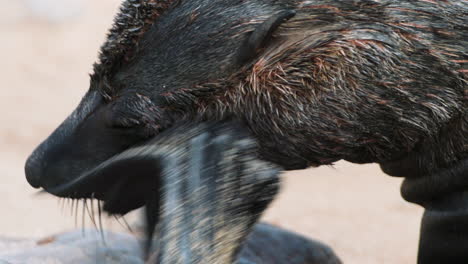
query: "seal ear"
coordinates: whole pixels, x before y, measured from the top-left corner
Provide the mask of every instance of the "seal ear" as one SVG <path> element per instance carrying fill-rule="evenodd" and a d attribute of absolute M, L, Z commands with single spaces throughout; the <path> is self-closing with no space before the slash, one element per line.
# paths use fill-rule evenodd
<path fill-rule="evenodd" d="M 273 15 L 262 23 L 257 26 L 254 31 L 250 33 L 249 37 L 245 40 L 239 51 L 238 59 L 237 63 L 240 65 L 246 64 L 249 60 L 253 59 L 266 44 L 270 39 L 273 33 L 280 25 L 294 16 L 295 16 L 296 12 L 295 10 L 285 10 L 280 12 Z"/>

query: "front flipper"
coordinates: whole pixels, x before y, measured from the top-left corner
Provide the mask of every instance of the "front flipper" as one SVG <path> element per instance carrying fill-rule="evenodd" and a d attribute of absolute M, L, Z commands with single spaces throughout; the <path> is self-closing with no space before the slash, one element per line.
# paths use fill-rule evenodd
<path fill-rule="evenodd" d="M 278 190 L 278 168 L 257 158 L 256 146 L 245 130 L 240 129 L 238 125 L 230 123 L 197 125 L 196 127 L 182 126 L 175 132 L 158 137 L 157 149 L 164 150 L 162 161 L 162 172 L 160 176 L 160 196 L 157 208 L 146 207 L 149 216 L 159 215 L 155 236 L 158 242 L 150 263 L 233 263 L 242 243 L 261 214 L 274 197 Z M 149 222 L 149 227 L 155 223 Z"/>

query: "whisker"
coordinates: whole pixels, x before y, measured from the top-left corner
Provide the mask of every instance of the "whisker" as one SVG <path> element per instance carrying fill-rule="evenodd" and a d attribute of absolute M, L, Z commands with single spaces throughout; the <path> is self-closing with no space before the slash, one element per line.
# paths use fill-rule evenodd
<path fill-rule="evenodd" d="M 103 232 L 104 232 L 101 215 L 101 207 L 100 200 L 95 199 L 97 200 L 98 216 L 98 221 L 99 227 L 96 226 L 96 228 L 100 233 L 102 240 L 104 243 L 105 245 L 105 241 Z M 92 192 L 90 201 L 91 205 L 91 212 L 93 216 L 94 222 L 96 222 L 95 217 L 96 217 L 95 208 L 96 207 L 94 203 L 95 197 L 95 193 L 93 193 Z"/>
<path fill-rule="evenodd" d="M 94 193 L 92 193 L 90 201 L 91 213 L 92 217 L 94 220 L 95 222 L 95 214 L 96 216 L 95 212 L 94 197 Z"/>
<path fill-rule="evenodd" d="M 70 201 L 68 207 L 69 205 L 70 215 L 71 216 L 73 216 L 73 211 L 75 200 L 74 198 L 70 198 Z"/>
<path fill-rule="evenodd" d="M 65 209 L 64 207 L 65 210 L 68 209 L 69 205 L 70 207 L 71 201 L 73 199 L 69 198 L 66 198 Z"/>
<path fill-rule="evenodd" d="M 72 199 L 70 209 L 70 216 L 73 216 L 74 210 L 74 205 L 76 201 L 76 200 L 72 198 L 71 201 Z"/>
<path fill-rule="evenodd" d="M 63 201 L 61 211 L 62 209 L 62 214 L 65 214 L 65 210 L 67 205 L 68 199 L 69 198 L 64 198 Z"/>
<path fill-rule="evenodd" d="M 104 234 L 104 231 L 102 223 L 102 217 L 101 204 L 99 200 L 98 203 L 98 210 L 99 224 L 101 236 L 102 240 L 104 244 L 105 246 L 106 244 L 105 238 Z"/>
<path fill-rule="evenodd" d="M 83 199 L 82 208 L 82 233 L 84 237 L 85 234 L 85 199 Z"/>
<path fill-rule="evenodd" d="M 89 208 L 87 203 L 87 199 L 85 199 L 84 202 L 85 207 L 89 217 L 93 224 L 96 230 L 98 230 L 98 227 L 97 227 L 95 219 L 93 215 L 91 215 L 91 212 Z"/>
<path fill-rule="evenodd" d="M 121 227 L 126 229 L 127 228 L 114 213 L 113 215 L 112 215 L 117 222 Z"/>
<path fill-rule="evenodd" d="M 121 216 L 121 218 L 125 224 L 128 230 L 132 233 L 134 233 L 132 229 L 124 217 L 125 216 Z"/>
<path fill-rule="evenodd" d="M 63 209 L 68 209 L 66 208 L 70 206 L 71 198 L 66 198 L 65 204 L 65 208 Z"/>
<path fill-rule="evenodd" d="M 78 214 L 79 204 L 80 200 L 78 199 L 76 199 L 75 208 L 74 207 L 75 214 L 74 212 L 75 216 L 75 220 L 74 225 L 75 223 L 75 228 L 79 227 L 78 226 L 78 216 L 79 212 Z"/>
<path fill-rule="evenodd" d="M 92 200 L 93 199 L 90 199 L 91 209 L 92 218 L 94 223 L 96 223 L 95 226 L 98 222 L 98 220 L 96 220 L 95 206 Z M 99 228 L 96 229 L 99 230 Z"/>

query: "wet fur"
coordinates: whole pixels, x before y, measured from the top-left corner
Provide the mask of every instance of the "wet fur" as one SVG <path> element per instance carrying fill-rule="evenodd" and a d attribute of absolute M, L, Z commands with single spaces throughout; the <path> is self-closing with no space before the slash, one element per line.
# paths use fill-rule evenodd
<path fill-rule="evenodd" d="M 226 23 L 225 30 L 231 40 L 239 40 L 243 33 L 250 32 L 267 17 L 264 13 L 274 13 L 286 8 L 293 8 L 297 14 L 279 27 L 269 45 L 250 63 L 224 77 L 195 81 L 189 86 L 149 95 L 153 101 L 161 102 L 157 107 L 163 123 L 172 119 L 185 118 L 220 119 L 231 116 L 244 120 L 260 142 L 262 157 L 290 169 L 304 168 L 312 165 L 329 164 L 340 159 L 356 162 L 386 162 L 399 159 L 410 153 L 415 156 L 413 165 L 424 164 L 424 171 L 442 167 L 466 156 L 468 124 L 466 108 L 468 94 L 466 68 L 468 57 L 468 30 L 466 24 L 468 5 L 462 1 L 256 1 L 229 7 L 242 12 L 250 11 L 249 17 L 232 19 Z M 144 59 L 149 51 L 141 47 L 128 62 L 133 65 L 133 70 L 112 68 L 105 76 L 98 69 L 92 79 L 99 83 L 104 83 L 112 89 L 105 91 L 109 98 L 120 93 L 113 83 L 131 83 L 135 90 L 145 89 L 143 83 L 157 83 L 159 79 L 142 70 L 138 74 L 139 81 L 134 81 L 138 67 L 154 68 L 150 61 Z M 179 5 L 165 12 L 180 12 L 181 21 L 168 21 L 177 25 L 190 22 L 190 14 L 194 20 L 223 8 L 226 1 L 200 1 L 196 3 L 181 1 Z M 147 46 L 152 33 L 150 29 L 141 39 L 138 47 Z M 171 36 L 180 28 L 175 27 L 174 32 L 163 33 Z M 203 65 L 190 65 L 203 70 Z M 110 41 L 103 47 L 109 51 Z M 121 65 L 115 61 L 110 65 Z M 205 63 L 211 63 L 208 57 Z"/>

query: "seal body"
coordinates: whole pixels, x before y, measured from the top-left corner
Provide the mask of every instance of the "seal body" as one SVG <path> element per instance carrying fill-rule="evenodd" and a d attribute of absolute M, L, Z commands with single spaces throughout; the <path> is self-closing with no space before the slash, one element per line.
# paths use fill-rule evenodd
<path fill-rule="evenodd" d="M 330 164 L 341 159 L 359 163 L 378 162 L 387 174 L 406 177 L 408 185 L 427 186 L 416 183 L 423 176 L 453 174 L 451 168 L 468 157 L 468 121 L 467 112 L 468 90 L 467 68 L 468 54 L 468 2 L 462 1 L 319 0 L 255 0 L 243 1 L 221 0 L 129 0 L 124 2 L 94 67 L 89 90 L 78 107 L 51 136 L 38 147 L 26 162 L 26 176 L 31 185 L 52 192 L 70 183 L 80 182 L 80 176 L 131 148 L 156 137 L 182 120 L 197 122 L 229 119 L 238 121 L 259 144 L 258 158 L 278 165 L 287 170 Z M 97 184 L 82 184 L 80 189 L 60 194 L 71 197 L 77 193 L 98 193 L 106 200 L 110 177 L 97 178 Z M 450 193 L 463 185 L 453 178 L 438 181 L 437 187 L 450 185 Z M 117 212 L 122 213 L 145 204 L 145 200 L 137 197 L 138 202 L 116 208 Z M 429 206 L 434 198 L 431 194 L 421 201 L 411 200 Z M 418 191 L 418 187 L 406 193 L 410 196 Z"/>

